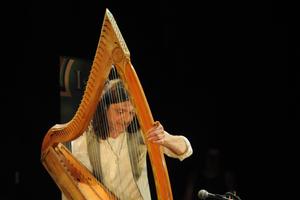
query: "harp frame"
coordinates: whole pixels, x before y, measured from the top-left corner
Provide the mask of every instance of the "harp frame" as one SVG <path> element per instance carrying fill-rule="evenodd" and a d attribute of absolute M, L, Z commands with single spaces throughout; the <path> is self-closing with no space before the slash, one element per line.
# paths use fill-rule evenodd
<path fill-rule="evenodd" d="M 145 95 L 137 75 L 131 63 L 130 57 L 130 53 L 113 16 L 110 11 L 106 8 L 100 36 L 86 87 L 80 104 L 75 114 L 71 120 L 64 124 L 57 124 L 50 128 L 44 138 L 41 149 L 41 161 L 57 185 L 67 198 L 76 200 L 87 199 L 99 200 L 102 199 L 108 200 L 115 199 L 105 187 L 79 162 L 74 158 L 66 147 L 61 144 L 75 139 L 81 135 L 87 127 L 95 111 L 102 91 L 103 91 L 105 82 L 113 65 L 115 66 L 121 79 L 124 81 L 126 89 L 129 91 L 131 98 L 136 110 L 141 129 L 144 135 L 153 125 L 154 120 Z M 153 173 L 156 190 L 157 200 L 172 200 L 173 198 L 165 159 L 160 145 L 145 141 L 149 156 Z"/>

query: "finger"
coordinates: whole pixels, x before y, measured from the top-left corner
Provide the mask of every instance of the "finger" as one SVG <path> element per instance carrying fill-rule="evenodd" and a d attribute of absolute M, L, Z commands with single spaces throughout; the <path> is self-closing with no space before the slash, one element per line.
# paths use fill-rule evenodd
<path fill-rule="evenodd" d="M 155 130 L 154 130 L 150 132 L 148 132 L 147 137 L 147 138 L 156 137 L 160 137 L 165 135 L 165 131 L 162 129 L 157 129 Z"/>
<path fill-rule="evenodd" d="M 153 141 L 160 140 L 165 138 L 165 135 L 163 131 L 162 131 L 160 132 L 159 132 L 155 134 L 150 135 L 147 139 L 151 141 Z"/>
<path fill-rule="evenodd" d="M 148 135 L 152 133 L 153 132 L 159 130 L 157 131 L 162 130 L 162 126 L 154 126 L 152 127 L 146 132 L 147 134 Z"/>
<path fill-rule="evenodd" d="M 160 139 L 158 135 L 153 135 L 147 138 L 149 141 L 153 141 L 158 140 Z"/>
<path fill-rule="evenodd" d="M 164 138 L 161 139 L 152 141 L 154 142 L 153 143 L 159 144 L 162 145 L 164 144 Z"/>

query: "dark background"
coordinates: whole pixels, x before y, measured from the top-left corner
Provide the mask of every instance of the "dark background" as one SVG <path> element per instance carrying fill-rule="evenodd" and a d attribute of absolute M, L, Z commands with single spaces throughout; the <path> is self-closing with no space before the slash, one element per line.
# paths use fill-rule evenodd
<path fill-rule="evenodd" d="M 264 5 L 251 5 L 239 3 L 196 2 L 192 3 L 188 1 L 178 3 L 171 1 L 79 1 L 39 1 L 13 2 L 5 8 L 9 12 L 2 17 L 2 61 L 1 98 L 3 114 L 2 137 L 1 150 L 3 154 L 1 168 L 5 186 L 1 192 L 0 199 L 60 199 L 60 194 L 57 187 L 40 162 L 40 153 L 41 143 L 46 131 L 60 120 L 59 74 L 58 59 L 60 55 L 77 57 L 85 59 L 93 59 L 101 28 L 105 8 L 109 8 L 115 18 L 131 54 L 131 60 L 141 81 L 155 119 L 160 121 L 170 133 L 182 134 L 189 138 L 195 153 L 183 162 L 166 158 L 175 200 L 196 199 L 197 190 L 205 189 L 210 192 L 223 194 L 230 189 L 235 189 L 242 199 L 253 199 L 258 196 L 255 189 L 259 183 L 274 176 L 282 176 L 269 164 L 275 159 L 287 159 L 283 154 L 278 154 L 277 147 L 283 147 L 285 136 L 280 146 L 274 145 L 277 137 L 275 131 L 287 134 L 299 117 L 298 73 L 294 68 L 292 57 L 299 55 L 296 27 L 294 23 L 286 23 L 297 21 L 298 17 L 293 15 L 293 6 L 275 2 Z M 213 170 L 211 178 L 205 168 L 213 169 L 215 163 L 219 170 Z M 290 150 L 294 150 L 294 145 L 287 145 Z M 233 183 L 228 183 L 228 177 L 233 178 Z"/>

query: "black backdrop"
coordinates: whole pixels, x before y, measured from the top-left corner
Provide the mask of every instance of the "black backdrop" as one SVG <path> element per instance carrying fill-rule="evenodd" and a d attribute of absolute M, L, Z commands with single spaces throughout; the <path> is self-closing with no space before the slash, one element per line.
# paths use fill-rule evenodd
<path fill-rule="evenodd" d="M 0 199 L 56 199 L 60 196 L 57 187 L 39 161 L 41 142 L 48 129 L 59 121 L 59 76 L 58 59 L 60 55 L 92 59 L 94 55 L 100 32 L 105 8 L 109 8 L 115 18 L 131 53 L 131 59 L 143 86 L 155 119 L 160 121 L 169 132 L 182 134 L 190 138 L 195 154 L 183 162 L 166 158 L 175 199 L 186 199 L 187 191 L 192 190 L 194 200 L 198 189 L 206 189 L 211 192 L 222 193 L 228 190 L 222 177 L 229 172 L 234 178 L 234 186 L 242 199 L 250 199 L 257 195 L 252 193 L 252 189 L 260 180 L 255 172 L 257 168 L 261 171 L 267 168 L 255 159 L 263 157 L 270 159 L 270 144 L 262 142 L 266 138 L 272 138 L 270 128 L 281 128 L 279 124 L 269 123 L 271 114 L 275 113 L 272 99 L 268 98 L 274 94 L 285 94 L 288 84 L 292 85 L 290 105 L 292 120 L 296 120 L 296 82 L 287 82 L 288 26 L 286 22 L 289 18 L 282 13 L 281 4 L 270 4 L 266 7 L 232 3 L 202 2 L 192 3 L 188 1 L 177 3 L 170 1 L 72 1 L 63 0 L 59 1 L 29 1 L 8 5 L 9 12 L 4 17 L 2 44 L 4 49 L 1 85 L 2 91 L 1 97 L 3 110 L 3 138 L 1 149 L 4 153 L 2 165 L 4 169 L 2 175 L 6 183 Z M 221 164 L 221 182 L 203 183 L 201 173 L 205 167 L 207 153 L 217 150 Z M 280 118 L 286 120 L 286 115 Z M 296 73 L 291 72 L 295 78 Z"/>

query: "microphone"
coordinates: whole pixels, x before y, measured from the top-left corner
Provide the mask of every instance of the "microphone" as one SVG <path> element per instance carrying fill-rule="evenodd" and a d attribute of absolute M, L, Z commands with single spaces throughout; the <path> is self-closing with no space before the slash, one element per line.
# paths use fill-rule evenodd
<path fill-rule="evenodd" d="M 198 198 L 204 200 L 208 198 L 220 200 L 230 200 L 230 199 L 225 197 L 225 196 L 217 194 L 213 194 L 206 191 L 207 190 L 201 189 L 203 190 L 199 190 L 198 194 Z"/>

